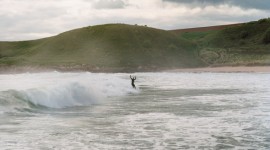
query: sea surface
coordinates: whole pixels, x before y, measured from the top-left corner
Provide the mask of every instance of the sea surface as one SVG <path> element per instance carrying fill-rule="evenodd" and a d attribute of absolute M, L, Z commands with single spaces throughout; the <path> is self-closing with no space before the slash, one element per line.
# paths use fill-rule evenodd
<path fill-rule="evenodd" d="M 30 73 L 6 75 L 0 75 L 0 149 L 40 149 L 44 150 L 55 149 L 92 149 L 111 149 L 115 150 L 122 149 L 153 149 L 157 150 L 170 149 L 255 149 L 270 150 L 270 73 L 137 73 L 132 75 L 138 77 L 135 82 L 137 89 L 132 88 L 129 74 L 113 74 L 91 73 L 87 72 L 73 73 L 47 72 L 49 73 Z"/>

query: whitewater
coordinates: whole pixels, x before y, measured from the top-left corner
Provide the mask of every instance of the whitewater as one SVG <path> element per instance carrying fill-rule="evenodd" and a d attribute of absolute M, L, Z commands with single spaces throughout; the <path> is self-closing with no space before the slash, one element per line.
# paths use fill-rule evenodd
<path fill-rule="evenodd" d="M 71 73 L 48 72 L 44 73 L 0 74 L 0 149 L 266 149 L 270 149 L 270 73 L 264 73 L 137 73 L 131 75 L 137 77 L 135 83 L 138 89 L 133 89 L 131 85 L 130 74 L 120 73 L 111 74 L 107 73 L 95 73 L 85 72 Z"/>

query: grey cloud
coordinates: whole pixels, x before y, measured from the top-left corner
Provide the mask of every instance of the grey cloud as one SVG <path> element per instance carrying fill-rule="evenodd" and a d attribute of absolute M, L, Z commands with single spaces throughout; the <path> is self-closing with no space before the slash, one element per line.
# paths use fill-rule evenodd
<path fill-rule="evenodd" d="M 97 1 L 93 4 L 94 8 L 101 9 L 117 9 L 124 8 L 126 5 L 124 1 L 122 0 L 99 0 Z"/>
<path fill-rule="evenodd" d="M 236 0 L 232 2 L 234 3 L 233 4 L 240 6 L 244 8 L 253 8 L 260 9 L 269 10 L 270 8 L 270 1 L 268 0 Z"/>
<path fill-rule="evenodd" d="M 176 3 L 189 5 L 192 6 L 199 6 L 203 7 L 211 5 L 214 6 L 224 4 L 226 4 L 234 6 L 238 6 L 245 9 L 249 9 L 251 8 L 265 10 L 269 10 L 270 8 L 270 4 L 269 0 L 162 0 L 165 2 L 172 2 Z"/>

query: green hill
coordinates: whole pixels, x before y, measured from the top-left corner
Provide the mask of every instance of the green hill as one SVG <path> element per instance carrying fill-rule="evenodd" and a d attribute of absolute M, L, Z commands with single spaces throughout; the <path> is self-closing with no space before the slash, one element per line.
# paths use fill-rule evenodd
<path fill-rule="evenodd" d="M 218 26 L 167 31 L 144 26 L 120 24 L 111 24 L 86 27 L 70 31 L 51 37 L 37 40 L 13 42 L 0 42 L 0 68 L 21 67 L 29 67 L 52 68 L 68 70 L 72 70 L 109 71 L 114 71 L 118 72 L 125 71 L 144 71 L 174 68 L 201 67 L 205 66 L 248 65 L 270 65 L 270 19 L 260 19 L 262 20 L 240 24 Z"/>
<path fill-rule="evenodd" d="M 198 54 L 202 61 L 203 61 L 209 65 L 215 66 L 224 65 L 270 65 L 270 19 L 262 19 L 260 20 L 247 23 L 231 25 L 220 30 L 216 30 L 209 28 L 206 31 L 205 29 L 201 31 L 197 30 L 185 32 L 170 31 L 176 34 L 180 37 L 193 42 L 197 44 Z"/>
<path fill-rule="evenodd" d="M 196 56 L 196 45 L 168 31 L 151 28 L 144 26 L 117 24 L 108 24 L 106 25 L 102 25 L 86 27 L 66 32 L 53 37 L 31 41 L 9 42 L 0 42 L 0 62 L 1 66 L 41 66 L 43 67 L 86 68 L 90 70 L 101 68 L 106 69 L 111 68 L 122 68 L 123 70 L 152 69 L 158 68 L 187 67 L 193 67 L 202 66 L 202 62 Z"/>

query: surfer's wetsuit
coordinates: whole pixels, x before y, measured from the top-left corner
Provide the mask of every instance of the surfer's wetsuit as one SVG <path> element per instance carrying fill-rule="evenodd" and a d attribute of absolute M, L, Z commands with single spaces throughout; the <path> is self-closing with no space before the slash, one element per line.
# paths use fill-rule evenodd
<path fill-rule="evenodd" d="M 136 79 L 136 77 L 134 77 L 132 78 L 130 74 L 130 79 L 132 80 L 131 83 L 132 87 L 136 89 L 136 87 L 134 83 Z"/>

